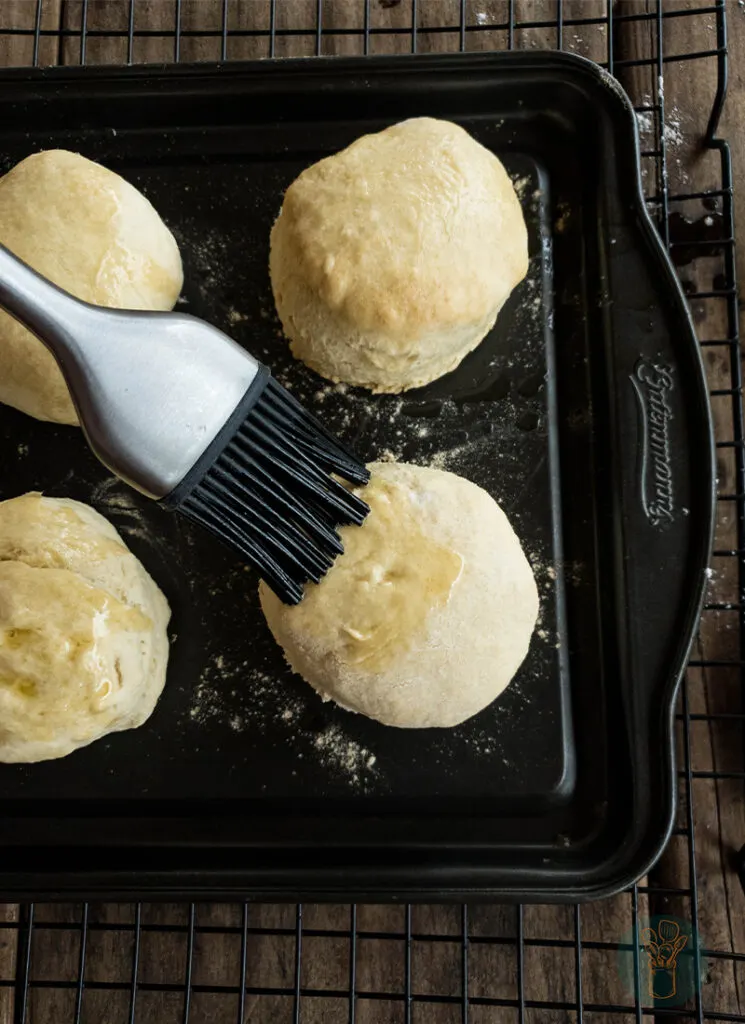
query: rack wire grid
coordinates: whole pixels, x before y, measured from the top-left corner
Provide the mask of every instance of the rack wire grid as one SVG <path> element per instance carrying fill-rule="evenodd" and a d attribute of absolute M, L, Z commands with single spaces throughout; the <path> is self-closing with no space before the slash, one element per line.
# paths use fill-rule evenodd
<path fill-rule="evenodd" d="M 642 146 L 642 172 L 648 203 L 687 291 L 709 375 L 716 427 L 719 485 L 717 536 L 710 591 L 677 713 L 680 796 L 676 827 L 666 854 L 645 880 L 613 900 L 580 907 L 501 906 L 133 905 L 112 904 L 0 906 L 0 1024 L 228 1022 L 478 1022 L 637 1021 L 647 1017 L 745 1022 L 745 899 L 737 851 L 745 840 L 743 749 L 745 637 L 745 462 L 730 148 L 717 134 L 726 92 L 728 64 L 726 0 L 622 0 L 344 0 L 3 0 L 0 4 L 0 63 L 27 65 L 119 63 L 540 47 L 574 50 L 606 66 L 628 90 L 637 108 Z M 642 930 L 653 915 L 678 918 L 689 939 L 677 963 L 675 999 L 655 988 L 665 970 L 650 971 Z M 729 16 L 745 17 L 733 1 Z"/>

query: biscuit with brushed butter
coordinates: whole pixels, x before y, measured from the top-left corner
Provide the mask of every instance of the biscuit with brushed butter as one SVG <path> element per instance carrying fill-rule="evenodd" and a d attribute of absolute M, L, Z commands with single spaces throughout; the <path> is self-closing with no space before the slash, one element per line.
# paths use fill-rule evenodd
<path fill-rule="evenodd" d="M 341 529 L 345 549 L 319 585 L 308 585 L 303 601 L 293 608 L 285 605 L 262 583 L 260 587 L 261 605 L 270 628 L 292 668 L 326 699 L 392 726 L 416 728 L 454 726 L 481 711 L 505 689 L 526 656 L 538 613 L 538 595 L 533 573 L 507 517 L 490 495 L 473 483 L 449 472 L 406 464 L 373 463 L 370 485 L 359 491 L 372 509 L 364 524 Z"/>
<path fill-rule="evenodd" d="M 0 503 L 0 762 L 33 762 L 62 757 L 110 733 L 139 726 L 149 718 L 164 687 L 169 646 L 166 628 L 171 614 L 166 599 L 140 562 L 131 554 L 112 525 L 90 507 L 72 500 L 47 498 L 33 492 Z"/>
<path fill-rule="evenodd" d="M 309 167 L 290 185 L 271 233 L 270 274 L 277 311 L 294 356 L 330 380 L 366 387 L 375 392 L 400 392 L 426 384 L 454 369 L 490 330 L 513 288 L 526 276 L 528 265 L 527 233 L 521 207 L 510 178 L 498 158 L 455 123 L 430 118 L 414 118 L 359 139 L 344 150 Z"/>
<path fill-rule="evenodd" d="M 114 172 L 78 154 L 63 150 L 46 150 L 27 157 L 0 178 L 0 242 L 38 272 L 73 295 L 95 305 L 130 309 L 171 310 L 178 298 L 184 277 L 177 243 L 149 201 L 135 187 Z M 10 315 L 0 309 L 0 400 L 38 419 L 69 424 L 77 424 L 77 415 L 59 366 L 44 344 Z"/>

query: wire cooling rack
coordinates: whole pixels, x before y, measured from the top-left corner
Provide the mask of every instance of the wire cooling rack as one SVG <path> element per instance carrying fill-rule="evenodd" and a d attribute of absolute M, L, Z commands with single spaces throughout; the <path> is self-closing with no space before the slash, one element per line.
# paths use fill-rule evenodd
<path fill-rule="evenodd" d="M 745 467 L 730 147 L 716 136 L 725 98 L 728 64 L 725 0 L 617 0 L 346 0 L 0 0 L 0 63 L 25 65 L 118 63 L 539 47 L 575 50 L 605 65 L 628 88 L 638 113 L 647 198 L 691 303 L 710 382 L 717 436 L 719 509 L 710 593 L 677 714 L 680 793 L 677 825 L 665 856 L 643 882 L 611 901 L 580 907 L 429 907 L 92 904 L 0 906 L 0 1024 L 227 1022 L 471 1022 L 640 1022 L 644 1017 L 745 1022 L 745 862 L 745 806 L 743 758 L 745 635 Z M 668 936 L 674 919 L 688 941 L 677 959 L 650 961 L 647 925 Z M 733 0 L 729 15 L 745 17 Z"/>

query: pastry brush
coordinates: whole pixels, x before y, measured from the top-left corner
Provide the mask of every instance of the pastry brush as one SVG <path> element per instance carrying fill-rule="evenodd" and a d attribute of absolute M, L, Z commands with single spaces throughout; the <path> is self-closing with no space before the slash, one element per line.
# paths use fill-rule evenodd
<path fill-rule="evenodd" d="M 363 485 L 370 477 L 364 465 L 272 378 L 269 370 L 219 330 L 187 314 L 109 309 L 85 303 L 52 284 L 0 245 L 0 305 L 38 337 L 52 353 L 64 375 L 90 448 L 109 470 L 143 494 L 206 528 L 248 560 L 285 604 L 299 603 L 306 582 L 319 582 L 343 547 L 336 527 L 363 522 L 369 507 L 337 478 Z"/>

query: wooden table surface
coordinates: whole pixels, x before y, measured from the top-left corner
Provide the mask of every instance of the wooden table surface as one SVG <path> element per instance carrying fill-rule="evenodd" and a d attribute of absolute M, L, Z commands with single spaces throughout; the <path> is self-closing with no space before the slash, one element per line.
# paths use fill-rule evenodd
<path fill-rule="evenodd" d="M 602 945 L 620 941 L 632 926 L 632 896 L 627 894 L 583 908 L 579 916 L 571 907 L 474 907 L 469 909 L 468 935 L 515 938 L 520 927 L 526 943 L 524 962 L 518 966 L 514 944 L 470 943 L 468 994 L 515 999 L 519 969 L 527 1001 L 576 1003 L 574 942 L 579 924 L 583 941 L 582 998 L 597 1008 L 584 1021 L 632 1021 L 635 1015 L 609 1015 L 601 1007 L 630 1001 L 616 966 L 616 953 Z M 745 841 L 745 808 L 741 780 L 696 778 L 692 798 L 698 884 L 700 942 L 705 949 L 742 953 L 743 959 L 712 958 L 704 986 L 707 1011 L 745 1015 L 745 898 L 733 868 L 733 854 Z M 715 60 L 674 60 L 665 65 L 664 94 L 670 194 L 693 193 L 721 185 L 718 157 L 700 148 L 716 85 Z M 183 981 L 187 967 L 188 905 L 144 906 L 136 1021 L 161 1024 L 183 1020 Z M 301 987 L 321 993 L 302 1002 L 302 1021 L 332 1022 L 349 1020 L 349 939 L 350 908 L 345 906 L 305 906 Z M 249 925 L 275 929 L 274 935 L 249 934 L 247 949 L 248 982 L 271 990 L 248 998 L 245 1019 L 261 1023 L 292 1020 L 292 999 L 271 993 L 294 984 L 296 910 L 288 906 L 255 906 L 248 909 Z M 461 994 L 461 908 L 426 906 L 411 910 L 411 986 L 413 994 Z M 403 992 L 405 909 L 364 905 L 357 910 L 356 990 Z M 241 906 L 201 905 L 196 910 L 198 930 L 192 956 L 193 985 L 239 984 Z M 89 908 L 85 981 L 131 980 L 132 938 L 133 906 L 108 904 Z M 37 918 L 60 926 L 35 930 L 31 979 L 53 983 L 78 978 L 81 907 L 40 907 Z M 730 89 L 721 130 L 733 146 L 740 226 L 745 227 L 745 8 L 734 0 L 729 4 Z M 639 911 L 691 917 L 689 896 L 658 892 L 690 887 L 689 845 L 686 836 L 675 836 L 662 859 L 638 896 Z M 701 771 L 742 771 L 742 724 L 723 719 L 691 723 L 691 767 Z M 687 692 L 690 713 L 742 713 L 739 675 L 735 669 L 689 669 Z M 607 59 L 606 27 L 570 24 L 575 19 L 606 14 L 606 0 L 569 0 L 564 5 L 563 47 L 599 60 Z M 739 659 L 736 612 L 707 612 L 693 656 L 699 661 Z M 665 54 L 688 54 L 716 47 L 715 20 L 713 14 L 668 18 L 665 24 Z M 458 23 L 460 0 L 420 0 L 419 50 L 457 49 L 458 37 L 427 32 L 433 25 Z M 76 990 L 50 986 L 33 990 L 26 1021 L 61 1024 L 74 1020 Z M 615 23 L 614 53 L 617 61 L 655 56 L 655 23 L 624 20 Z M 81 1019 L 98 1024 L 129 1021 L 129 993 L 91 989 L 85 991 Z M 625 65 L 617 73 L 637 105 L 658 100 L 657 68 Z M 189 1021 L 235 1021 L 238 998 L 195 993 Z M 128 4 L 119 0 L 90 0 L 87 6 L 88 29 L 126 28 Z M 220 28 L 221 0 L 182 0 L 182 28 Z M 726 337 L 723 302 L 701 298 L 692 307 L 701 339 Z M 365 1024 L 404 1021 L 403 1003 L 359 998 L 354 1019 Z M 80 28 L 81 0 L 44 0 L 42 27 Z M 324 25 L 329 28 L 357 27 L 365 5 L 358 0 L 324 0 Z M 173 0 L 137 0 L 137 28 L 172 29 Z M 316 0 L 279 0 L 277 27 L 315 26 Z M 231 0 L 231 27 L 265 27 L 269 4 L 263 0 Z M 42 38 L 40 63 L 78 63 L 80 37 Z M 127 61 L 127 39 L 90 37 L 85 54 L 89 63 Z M 709 290 L 722 258 L 699 259 L 679 268 L 688 290 Z M 737 594 L 736 559 L 715 559 L 711 599 L 725 601 Z M 412 6 L 392 0 L 372 0 L 373 25 L 407 26 Z M 33 24 L 36 0 L 0 0 L 0 28 Z M 31 39 L 0 34 L 0 64 L 30 63 L 34 54 Z M 715 346 L 704 349 L 711 388 L 731 386 L 727 349 Z M 173 41 L 156 35 L 136 40 L 135 61 L 173 60 Z M 415 1003 L 413 1020 L 430 1024 L 461 1021 L 458 1001 L 450 1005 Z M 556 15 L 555 0 L 515 0 L 516 20 L 553 21 Z M 18 953 L 16 932 L 0 928 L 0 980 L 13 978 Z M 218 59 L 220 40 L 185 38 L 181 42 L 181 60 Z M 516 32 L 515 46 L 555 48 L 558 36 L 554 28 Z M 507 22 L 507 0 L 468 0 L 478 16 L 496 24 Z M 266 56 L 266 39 L 246 37 L 230 42 L 229 58 Z M 732 506 L 721 505 L 716 547 L 736 547 Z M 517 1021 L 516 1011 L 471 1006 L 471 1022 Z M 324 52 L 360 53 L 361 41 L 355 36 L 332 35 L 324 40 Z M 312 52 L 315 39 L 278 37 L 276 56 Z M 735 491 L 732 452 L 721 450 L 718 467 L 721 492 Z M 507 47 L 506 31 L 468 35 L 468 45 L 482 49 Z M 577 1019 L 572 1011 L 535 1007 L 525 1017 L 538 1023 Z M 15 1022 L 18 1009 L 12 989 L 0 987 L 0 1024 Z M 374 52 L 408 50 L 407 35 L 373 36 Z M 671 206 L 692 222 L 709 215 L 698 199 Z M 729 402 L 713 402 L 721 437 L 731 437 Z M 624 15 L 655 8 L 655 0 L 621 0 L 614 10 Z M 665 0 L 665 12 L 703 6 L 687 0 Z M 0 905 L 0 921 L 16 921 L 19 908 Z M 655 188 L 652 160 L 644 160 L 648 188 Z M 687 794 L 682 791 L 679 820 L 686 824 Z M 740 267 L 745 266 L 745 231 L 740 230 Z M 161 993 L 146 988 L 161 983 L 175 989 Z M 440 937 L 436 944 L 418 940 L 424 935 Z"/>

